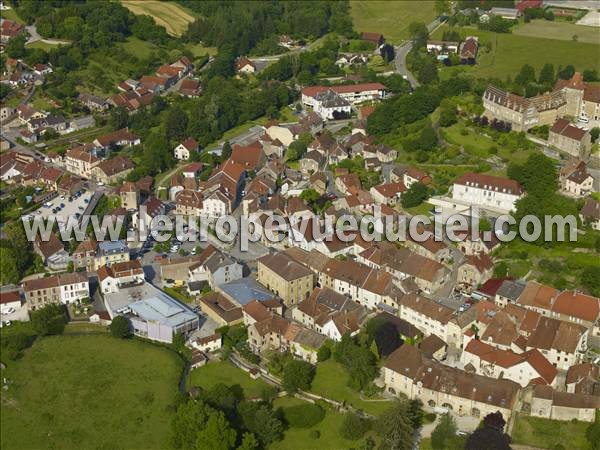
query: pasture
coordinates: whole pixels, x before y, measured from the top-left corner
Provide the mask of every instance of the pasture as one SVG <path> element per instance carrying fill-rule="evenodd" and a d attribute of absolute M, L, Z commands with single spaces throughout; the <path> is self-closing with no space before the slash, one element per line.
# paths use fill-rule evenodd
<path fill-rule="evenodd" d="M 125 448 L 134 449 L 166 447 L 182 363 L 176 354 L 166 349 L 136 340 L 118 340 L 106 334 L 84 335 L 39 338 L 18 361 L 9 361 L 1 376 L 9 380 L 9 388 L 1 392 L 0 421 L 2 431 L 0 441 L 2 448 L 88 448 Z"/>
<path fill-rule="evenodd" d="M 419 1 L 410 0 L 406 1 L 351 1 L 351 14 L 356 32 L 379 32 L 383 34 L 387 41 L 396 44 L 409 37 L 408 28 L 411 22 L 418 22 L 429 23 L 436 17 L 434 1 Z"/>
<path fill-rule="evenodd" d="M 534 20 L 530 22 L 521 24 L 513 28 L 513 34 L 523 36 L 570 41 L 574 41 L 573 37 L 576 36 L 576 41 L 595 44 L 600 44 L 600 28 L 578 25 L 572 23 L 560 21 L 553 22 L 544 20 Z"/>
<path fill-rule="evenodd" d="M 442 69 L 441 74 L 442 78 L 450 78 L 461 72 L 480 77 L 495 77 L 503 79 L 509 76 L 513 79 L 525 63 L 533 66 L 537 75 L 545 63 L 552 63 L 557 71 L 559 66 L 573 65 L 578 72 L 587 69 L 600 68 L 600 59 L 592 57 L 600 50 L 599 46 L 590 43 L 522 36 L 514 34 L 504 34 L 485 31 L 470 27 L 456 28 L 464 36 L 479 36 L 480 49 L 475 66 L 458 66 Z M 442 39 L 443 32 L 449 28 L 445 25 L 433 33 L 432 39 Z M 487 45 L 491 46 L 491 51 L 486 50 Z"/>
<path fill-rule="evenodd" d="M 169 2 L 153 0 L 122 0 L 122 4 L 133 13 L 137 15 L 148 15 L 152 17 L 158 25 L 164 26 L 168 33 L 174 36 L 181 36 L 187 28 L 188 24 L 195 20 L 194 15 L 175 2 Z"/>

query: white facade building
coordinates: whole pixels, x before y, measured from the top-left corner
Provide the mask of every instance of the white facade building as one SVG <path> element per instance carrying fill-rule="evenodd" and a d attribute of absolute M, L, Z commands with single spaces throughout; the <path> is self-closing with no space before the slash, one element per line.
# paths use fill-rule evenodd
<path fill-rule="evenodd" d="M 519 183 L 513 180 L 494 176 L 476 173 L 466 173 L 456 180 L 453 186 L 452 199 L 469 204 L 471 206 L 477 206 L 486 209 L 490 209 L 505 213 L 515 210 L 516 201 L 520 199 L 523 195 L 523 191 Z"/>

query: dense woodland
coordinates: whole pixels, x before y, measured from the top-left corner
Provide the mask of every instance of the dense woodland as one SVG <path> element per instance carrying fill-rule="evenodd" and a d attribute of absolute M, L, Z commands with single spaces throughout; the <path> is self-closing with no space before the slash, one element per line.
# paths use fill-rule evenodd
<path fill-rule="evenodd" d="M 201 41 L 206 44 L 238 54 L 247 54 L 251 49 L 272 37 L 284 34 L 297 39 L 315 39 L 329 32 L 344 34 L 352 34 L 352 23 L 348 10 L 348 1 L 302 1 L 284 2 L 272 0 L 267 1 L 237 2 L 222 0 L 203 1 L 181 0 L 181 4 L 203 16 L 190 25 L 186 38 L 193 41 Z"/>

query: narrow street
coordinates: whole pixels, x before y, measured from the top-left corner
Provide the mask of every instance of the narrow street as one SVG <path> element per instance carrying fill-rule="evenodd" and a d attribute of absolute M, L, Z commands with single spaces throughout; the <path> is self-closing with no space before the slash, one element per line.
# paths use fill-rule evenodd
<path fill-rule="evenodd" d="M 415 77 L 408 69 L 406 65 L 406 58 L 408 54 L 412 49 L 413 45 L 412 41 L 409 40 L 404 42 L 400 45 L 395 47 L 395 68 L 396 72 L 403 76 L 411 85 L 414 89 L 420 85 Z M 437 18 L 427 25 L 430 34 L 434 32 L 442 23 Z"/>

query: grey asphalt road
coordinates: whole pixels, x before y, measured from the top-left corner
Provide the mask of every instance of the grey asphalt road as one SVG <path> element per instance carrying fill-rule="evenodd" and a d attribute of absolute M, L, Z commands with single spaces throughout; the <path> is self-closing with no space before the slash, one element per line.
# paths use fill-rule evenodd
<path fill-rule="evenodd" d="M 407 41 L 399 46 L 395 46 L 395 52 L 396 56 L 395 61 L 395 68 L 397 72 L 410 82 L 411 85 L 414 89 L 420 85 L 416 79 L 406 66 L 406 59 L 407 55 L 412 49 L 413 44 L 412 41 Z M 427 27 L 430 33 L 436 29 L 440 24 L 439 18 L 435 20 L 428 24 Z"/>

